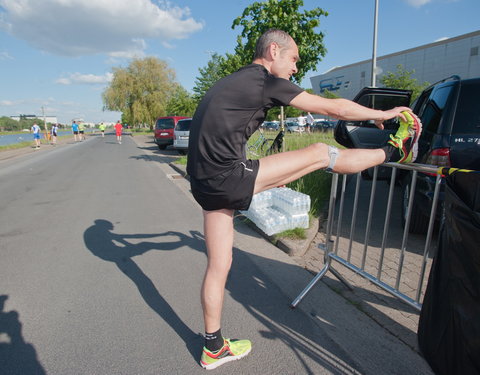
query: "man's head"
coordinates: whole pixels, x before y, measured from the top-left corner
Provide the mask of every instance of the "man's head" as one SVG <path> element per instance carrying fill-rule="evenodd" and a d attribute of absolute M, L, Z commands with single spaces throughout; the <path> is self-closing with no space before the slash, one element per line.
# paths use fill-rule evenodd
<path fill-rule="evenodd" d="M 261 36 L 257 42 L 254 58 L 254 62 L 264 65 L 270 73 L 278 77 L 288 79 L 298 71 L 296 65 L 299 60 L 298 47 L 290 35 L 282 30 L 274 29 L 270 29 Z"/>

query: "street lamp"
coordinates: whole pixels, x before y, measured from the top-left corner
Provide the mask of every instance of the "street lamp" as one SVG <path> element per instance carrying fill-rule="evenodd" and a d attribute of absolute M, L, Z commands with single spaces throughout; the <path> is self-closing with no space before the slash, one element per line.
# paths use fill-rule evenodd
<path fill-rule="evenodd" d="M 376 62 L 376 58 L 377 50 L 376 52 L 377 42 L 377 35 L 378 13 L 378 0 L 375 0 L 374 22 L 374 28 L 373 43 L 372 62 L 371 81 L 371 85 L 372 87 L 376 87 L 376 69 L 377 71 Z"/>

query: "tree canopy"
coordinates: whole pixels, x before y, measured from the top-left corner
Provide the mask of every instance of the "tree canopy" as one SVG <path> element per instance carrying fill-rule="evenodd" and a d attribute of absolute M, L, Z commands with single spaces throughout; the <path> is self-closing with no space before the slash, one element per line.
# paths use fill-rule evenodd
<path fill-rule="evenodd" d="M 167 103 L 166 108 L 166 114 L 172 116 L 193 116 L 197 105 L 197 102 L 193 96 L 184 89 L 181 85 L 177 85 L 175 91 Z"/>
<path fill-rule="evenodd" d="M 154 124 L 156 118 L 167 114 L 167 105 L 172 96 L 176 93 L 178 84 L 176 83 L 174 70 L 170 68 L 166 62 L 154 57 L 147 57 L 142 59 L 133 59 L 126 68 L 117 67 L 113 69 L 113 78 L 110 84 L 104 91 L 102 96 L 104 105 L 104 109 L 123 112 L 122 119 L 131 125 L 148 124 L 151 128 Z"/>
<path fill-rule="evenodd" d="M 253 58 L 257 40 L 267 30 L 273 28 L 280 29 L 290 34 L 297 44 L 299 50 L 300 60 L 297 64 L 298 72 L 294 77 L 295 82 L 301 82 L 307 72 L 311 70 L 316 70 L 316 66 L 327 53 L 323 43 L 324 34 L 318 30 L 321 16 L 328 16 L 327 12 L 320 8 L 309 10 L 299 10 L 304 5 L 303 0 L 268 0 L 263 2 L 256 2 L 246 7 L 242 15 L 234 20 L 232 29 L 238 26 L 242 28 L 241 34 L 237 38 L 237 45 L 234 52 L 239 58 L 241 65 L 249 64 Z"/>
<path fill-rule="evenodd" d="M 419 84 L 415 78 L 412 78 L 412 74 L 414 74 L 415 70 L 408 71 L 404 68 L 402 64 L 398 64 L 396 72 L 389 72 L 381 77 L 380 82 L 384 87 L 395 88 L 399 89 L 412 90 L 412 99 L 417 98 L 420 94 L 430 83 L 426 82 Z"/>
<path fill-rule="evenodd" d="M 30 129 L 36 122 L 39 126 L 43 127 L 44 121 L 39 118 L 32 119 L 28 119 L 21 115 L 18 121 L 6 116 L 2 116 L 0 119 L 0 131 L 20 131 L 24 129 Z"/>
<path fill-rule="evenodd" d="M 210 60 L 205 67 L 199 69 L 200 76 L 196 77 L 195 86 L 193 89 L 194 97 L 198 102 L 203 97 L 210 87 L 212 87 L 215 82 L 239 69 L 242 65 L 238 56 L 233 54 L 228 53 L 224 56 L 220 55 L 217 53 L 213 53 Z"/>

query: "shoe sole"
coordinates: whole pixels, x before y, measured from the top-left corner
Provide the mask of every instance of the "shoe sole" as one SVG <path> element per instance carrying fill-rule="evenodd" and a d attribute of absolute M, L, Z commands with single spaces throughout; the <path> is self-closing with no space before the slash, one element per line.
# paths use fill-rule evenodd
<path fill-rule="evenodd" d="M 409 152 L 405 157 L 398 161 L 399 163 L 403 163 L 408 157 L 411 153 L 412 155 L 412 159 L 408 162 L 410 163 L 414 162 L 416 160 L 418 153 L 418 140 L 422 132 L 422 124 L 420 120 L 415 114 L 411 113 L 410 114 L 414 121 L 415 136 L 412 142 L 413 144 Z"/>
<path fill-rule="evenodd" d="M 200 363 L 203 368 L 207 370 L 212 370 L 228 362 L 234 361 L 243 358 L 248 355 L 251 351 L 251 348 L 245 352 L 239 355 L 225 357 L 221 359 L 214 363 L 206 365 L 201 362 Z"/>

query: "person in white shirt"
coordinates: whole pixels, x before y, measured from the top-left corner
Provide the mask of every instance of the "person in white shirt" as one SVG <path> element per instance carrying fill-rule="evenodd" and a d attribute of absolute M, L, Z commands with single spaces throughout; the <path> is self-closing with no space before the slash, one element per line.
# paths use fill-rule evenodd
<path fill-rule="evenodd" d="M 40 127 L 35 123 L 34 123 L 31 129 L 31 130 L 33 133 L 35 144 L 35 149 L 39 149 L 40 147 Z"/>
<path fill-rule="evenodd" d="M 57 134 L 58 128 L 57 124 L 53 124 L 51 129 L 51 133 L 52 145 L 56 145 L 57 138 Z"/>
<path fill-rule="evenodd" d="M 306 118 L 307 125 L 306 126 L 307 132 L 310 133 L 311 131 L 311 129 L 314 123 L 314 119 L 310 112 L 308 112 Z"/>

